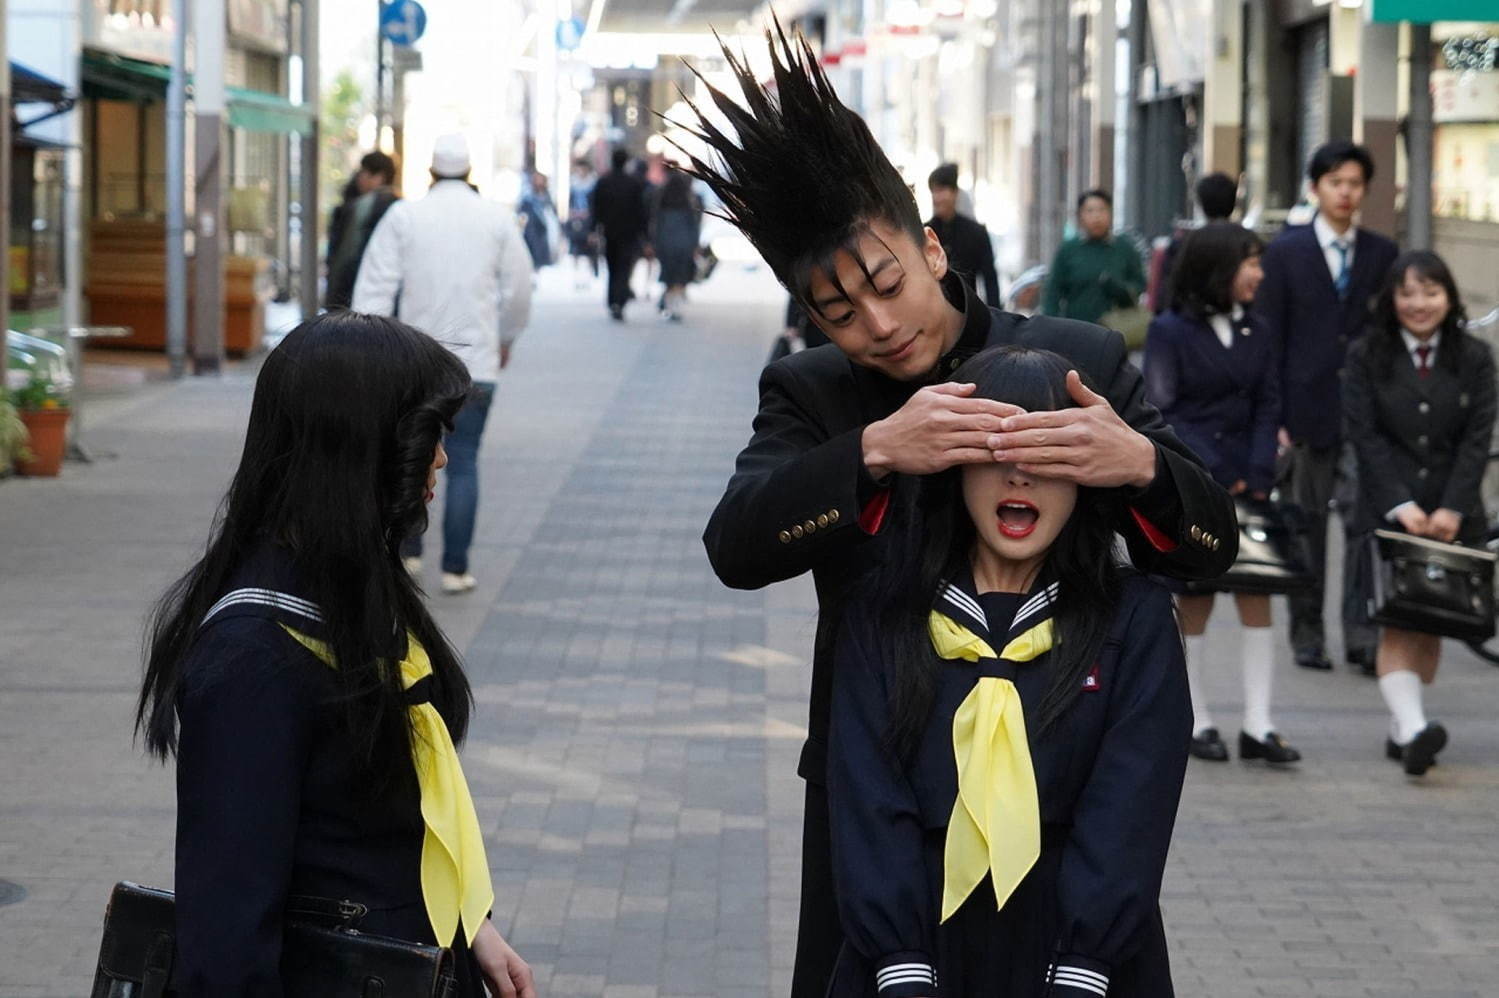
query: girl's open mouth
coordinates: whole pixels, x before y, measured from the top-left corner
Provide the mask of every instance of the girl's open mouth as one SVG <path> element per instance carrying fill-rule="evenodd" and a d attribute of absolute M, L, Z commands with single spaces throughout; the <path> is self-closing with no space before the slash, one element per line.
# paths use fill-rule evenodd
<path fill-rule="evenodd" d="M 1002 534 L 1008 538 L 1017 539 L 1026 537 L 1034 530 L 1039 518 L 1039 510 L 1032 504 L 1022 500 L 1007 500 L 1000 504 L 996 511 L 998 526 Z"/>

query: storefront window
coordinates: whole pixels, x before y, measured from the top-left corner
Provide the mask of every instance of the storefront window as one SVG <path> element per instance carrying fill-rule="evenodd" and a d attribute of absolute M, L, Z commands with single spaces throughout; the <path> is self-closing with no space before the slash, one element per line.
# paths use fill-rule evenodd
<path fill-rule="evenodd" d="M 1434 213 L 1440 217 L 1499 224 L 1499 24 L 1447 23 L 1434 26 L 1433 112 L 1435 125 L 1433 173 Z"/>
<path fill-rule="evenodd" d="M 9 235 L 11 309 L 18 313 L 29 313 L 57 306 L 63 282 L 63 156 L 60 150 L 17 145 L 13 152 L 11 231 Z"/>

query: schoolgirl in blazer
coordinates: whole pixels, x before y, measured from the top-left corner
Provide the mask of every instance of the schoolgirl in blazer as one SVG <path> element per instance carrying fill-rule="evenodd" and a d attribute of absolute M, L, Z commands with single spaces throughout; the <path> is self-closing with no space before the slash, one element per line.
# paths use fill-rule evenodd
<path fill-rule="evenodd" d="M 280 998 L 281 959 L 287 902 L 297 896 L 353 901 L 368 908 L 360 931 L 452 948 L 456 956 L 457 998 L 484 998 L 486 987 L 534 997 L 529 971 L 488 920 L 493 894 L 480 824 L 457 756 L 473 701 L 459 663 L 398 560 L 400 541 L 423 526 L 436 472 L 446 461 L 441 439 L 470 387 L 461 362 L 431 338 L 394 320 L 335 311 L 301 325 L 268 356 L 257 381 L 243 457 L 205 556 L 168 592 L 154 615 L 137 723 L 154 755 L 176 757 L 178 808 L 175 857 L 176 937 L 172 991 L 183 998 Z M 330 389 L 358 384 L 356 393 Z"/>
<path fill-rule="evenodd" d="M 999 465 L 956 470 L 917 485 L 926 526 L 893 537 L 891 557 L 846 612 L 835 660 L 828 777 L 836 898 L 846 937 L 829 993 L 837 998 L 1017 998 L 1168 997 L 1173 994 L 1158 895 L 1185 770 L 1191 717 L 1180 641 L 1168 591 L 1109 558 L 1106 499 Z M 1043 351 L 1010 349 L 979 354 L 962 374 L 983 396 L 1015 401 L 1030 410 L 1056 408 L 1065 397 L 1065 362 Z"/>

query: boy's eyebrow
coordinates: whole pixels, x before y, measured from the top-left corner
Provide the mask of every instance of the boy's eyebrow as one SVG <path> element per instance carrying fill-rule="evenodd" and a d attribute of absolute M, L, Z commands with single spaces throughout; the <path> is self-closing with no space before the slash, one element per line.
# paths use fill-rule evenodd
<path fill-rule="evenodd" d="M 840 292 L 823 298 L 814 299 L 813 304 L 820 312 L 830 306 L 842 302 L 852 303 L 848 297 Z M 892 255 L 885 258 L 871 270 L 867 273 L 870 281 L 893 265 L 898 265 L 897 259 Z"/>

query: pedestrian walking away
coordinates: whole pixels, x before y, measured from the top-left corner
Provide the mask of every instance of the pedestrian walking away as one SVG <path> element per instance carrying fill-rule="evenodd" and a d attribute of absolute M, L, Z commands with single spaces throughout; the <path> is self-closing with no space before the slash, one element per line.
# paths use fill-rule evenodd
<path fill-rule="evenodd" d="M 1168 592 L 1116 564 L 1109 493 L 991 461 L 901 481 L 888 560 L 850 602 L 835 654 L 827 788 L 838 909 L 846 934 L 828 994 L 834 998 L 950 997 L 1167 998 L 1174 994 L 1158 897 L 1186 767 L 1191 714 L 1180 640 Z M 973 397 L 1016 402 L 1033 412 L 1071 408 L 1067 360 L 1047 351 L 1007 347 L 984 351 L 962 365 L 954 376 L 977 386 Z"/>
<path fill-rule="evenodd" d="M 813 571 L 819 605 L 808 734 L 798 771 L 806 780 L 801 902 L 793 996 L 825 996 L 843 940 L 834 886 L 825 776 L 836 634 L 854 580 L 880 560 L 886 517 L 906 504 L 897 487 L 906 476 L 939 472 L 964 463 L 1014 463 L 1025 473 L 1056 477 L 1108 492 L 1114 502 L 1110 525 L 1122 534 L 1137 568 L 1174 577 L 1213 578 L 1231 564 L 1238 544 L 1231 498 L 1143 399 L 1140 374 L 1128 363 L 1120 337 L 1096 326 L 1051 318 L 1028 319 L 988 309 L 949 268 L 937 236 L 922 226 L 911 191 L 857 116 L 840 102 L 804 38 L 792 41 L 779 30 L 769 38 L 776 90 L 767 92 L 740 57 L 724 49 L 749 112 L 726 94 L 712 90 L 712 99 L 735 123 L 733 138 L 698 116 L 716 165 L 694 157 L 691 170 L 712 187 L 732 219 L 836 347 L 796 352 L 764 368 L 753 434 L 703 535 L 709 559 L 722 582 L 737 588 L 756 588 Z M 946 380 L 984 347 L 1012 344 L 1054 350 L 1076 369 L 1066 377 L 1073 408 L 1031 414 L 1003 401 L 974 396 L 975 386 Z"/>
<path fill-rule="evenodd" d="M 1462 330 L 1465 315 L 1456 283 L 1443 259 L 1428 251 L 1413 251 L 1398 257 L 1386 275 L 1368 334 L 1350 348 L 1345 380 L 1344 411 L 1346 430 L 1357 456 L 1359 492 L 1353 530 L 1362 574 L 1373 570 L 1367 535 L 1376 528 L 1400 530 L 1421 537 L 1481 548 L 1487 529 L 1480 493 L 1496 411 L 1495 365 L 1489 346 Z M 1379 631 L 1376 660 L 1379 688 L 1391 715 L 1386 754 L 1412 775 L 1424 775 L 1448 740 L 1444 726 L 1425 717 L 1422 688 L 1435 682 L 1442 644 L 1439 636 L 1386 626 Z"/>
<path fill-rule="evenodd" d="M 1320 670 L 1330 669 L 1323 617 L 1327 553 L 1328 510 L 1335 500 L 1341 503 L 1345 534 L 1352 515 L 1353 483 L 1341 481 L 1345 466 L 1342 427 L 1342 373 L 1349 344 L 1362 336 L 1369 319 L 1369 304 L 1398 253 L 1392 240 L 1355 224 L 1355 217 L 1376 167 L 1368 151 L 1344 139 L 1320 146 L 1310 158 L 1306 176 L 1319 208 L 1311 224 L 1288 227 L 1267 246 L 1263 262 L 1264 276 L 1253 306 L 1278 344 L 1283 404 L 1281 433 L 1283 491 L 1308 514 L 1307 559 L 1317 585 L 1289 597 L 1291 642 L 1298 666 Z M 1358 589 L 1355 544 L 1346 543 L 1341 606 L 1346 660 L 1351 667 L 1374 675 L 1374 633 L 1364 620 L 1363 595 Z"/>
<path fill-rule="evenodd" d="M 623 320 L 625 307 L 631 297 L 630 281 L 637 261 L 642 253 L 648 225 L 645 181 L 628 172 L 629 152 L 617 147 L 612 154 L 612 170 L 596 182 L 589 201 L 589 213 L 603 233 L 608 279 L 606 301 L 611 317 L 617 321 Z"/>
<path fill-rule="evenodd" d="M 670 321 L 681 321 L 681 311 L 686 298 L 686 286 L 693 281 L 696 273 L 696 256 L 701 232 L 702 204 L 692 189 L 692 178 L 678 169 L 672 169 L 664 183 L 653 195 L 649 239 L 660 266 L 660 282 L 665 287 L 658 310 Z"/>
<path fill-rule="evenodd" d="M 361 261 L 371 235 L 389 207 L 399 199 L 393 188 L 396 171 L 395 161 L 384 152 L 374 151 L 362 157 L 359 169 L 346 189 L 344 202 L 335 207 L 330 220 L 327 239 L 327 275 L 324 304 L 326 308 L 349 307 Z"/>
<path fill-rule="evenodd" d="M 1247 311 L 1262 277 L 1260 239 L 1239 225 L 1217 221 L 1188 234 L 1179 253 L 1171 286 L 1172 309 L 1151 322 L 1146 344 L 1144 373 L 1147 398 L 1160 408 L 1162 416 L 1231 494 L 1267 503 L 1274 481 L 1280 407 L 1278 355 L 1262 323 Z M 1269 595 L 1243 592 L 1233 594 L 1241 626 L 1237 639 L 1245 707 L 1238 742 L 1240 758 L 1278 763 L 1298 762 L 1301 754 L 1277 732 L 1271 713 L 1275 656 Z M 1202 669 L 1208 652 L 1206 630 L 1216 596 L 1196 587 L 1178 596 L 1180 623 L 1184 635 L 1194 717 L 1191 754 L 1205 760 L 1222 761 L 1230 757 L 1207 707 Z"/>
<path fill-rule="evenodd" d="M 950 268 L 965 278 L 982 293 L 984 302 L 991 306 L 1000 306 L 1001 299 L 992 243 L 987 229 L 973 218 L 959 212 L 958 170 L 956 164 L 944 164 L 930 173 L 928 184 L 933 203 L 933 215 L 925 224 L 936 234 L 948 257 Z"/>
<path fill-rule="evenodd" d="M 539 270 L 554 263 L 554 254 L 562 239 L 561 225 L 550 195 L 547 176 L 534 171 L 527 180 L 524 192 L 518 203 L 517 208 L 524 220 L 523 236 L 535 269 Z"/>
<path fill-rule="evenodd" d="M 1127 239 L 1113 235 L 1112 197 L 1105 191 L 1096 189 L 1082 193 L 1077 202 L 1078 235 L 1058 247 L 1047 276 L 1042 308 L 1044 314 L 1098 322 L 1108 313 L 1119 310 L 1139 310 L 1138 301 L 1146 283 L 1139 251 Z"/>
<path fill-rule="evenodd" d="M 443 516 L 442 591 L 451 595 L 470 591 L 478 584 L 468 563 L 479 499 L 478 452 L 500 371 L 508 365 L 513 346 L 529 321 L 532 290 L 532 264 L 511 210 L 481 197 L 468 183 L 470 160 L 467 142 L 458 134 L 437 137 L 432 160 L 433 185 L 421 200 L 402 202 L 389 212 L 372 237 L 355 287 L 354 310 L 381 315 L 396 315 L 450 347 L 465 364 L 475 385 L 461 411 L 454 418 L 445 442 L 449 454 Z M 410 572 L 421 575 L 422 538 L 419 533 L 405 537 L 403 551 Z"/>
<path fill-rule="evenodd" d="M 242 457 L 206 553 L 160 602 L 152 621 L 136 723 L 153 755 L 176 758 L 178 807 L 175 855 L 176 927 L 172 993 L 187 998 L 282 994 L 283 917 L 291 897 L 337 898 L 367 907 L 361 932 L 453 949 L 459 998 L 483 998 L 487 991 L 534 997 L 530 971 L 487 916 L 494 901 L 482 830 L 457 756 L 474 702 L 460 662 L 399 561 L 400 539 L 423 530 L 437 470 L 445 463 L 442 434 L 462 405 L 471 383 L 462 361 L 427 336 L 392 319 L 336 311 L 299 326 L 268 356 L 258 377 Z M 341 968 L 357 982 L 360 967 Z"/>
<path fill-rule="evenodd" d="M 569 189 L 569 208 L 566 226 L 569 249 L 573 264 L 575 290 L 582 290 L 586 285 L 585 271 L 595 279 L 598 275 L 598 246 L 596 228 L 590 209 L 590 199 L 597 179 L 587 160 L 579 160 L 574 164 Z"/>

